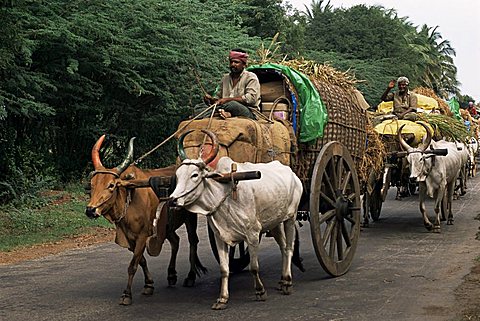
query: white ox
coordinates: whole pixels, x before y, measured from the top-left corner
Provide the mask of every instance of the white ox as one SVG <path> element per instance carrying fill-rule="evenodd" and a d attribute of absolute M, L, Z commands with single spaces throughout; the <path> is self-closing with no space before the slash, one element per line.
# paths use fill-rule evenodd
<path fill-rule="evenodd" d="M 436 142 L 431 140 L 431 134 L 427 125 L 422 122 L 418 122 L 426 129 L 427 135 L 426 141 L 417 148 L 413 148 L 406 143 L 400 134 L 403 126 L 399 128 L 398 134 L 398 138 L 402 146 L 408 153 L 407 158 L 410 168 L 410 177 L 416 179 L 419 184 L 419 190 L 420 208 L 426 229 L 436 232 L 440 232 L 440 205 L 442 212 L 442 220 L 444 220 L 447 209 L 448 213 L 447 225 L 453 224 L 452 202 L 455 184 L 461 168 L 461 156 L 455 143 L 442 140 Z M 434 198 L 434 208 L 436 216 L 434 225 L 429 221 L 425 206 L 425 200 L 427 195 Z M 439 156 L 435 155 L 434 150 L 447 149 L 448 153 L 444 156 Z M 430 150 L 425 149 L 430 145 Z"/>
<path fill-rule="evenodd" d="M 183 147 L 183 139 L 188 132 L 179 139 L 178 146 L 179 156 L 183 160 L 176 172 L 176 188 L 170 196 L 173 204 L 198 214 L 207 216 L 208 224 L 214 232 L 219 256 L 221 276 L 221 285 L 219 299 L 213 304 L 212 309 L 219 310 L 226 308 L 229 298 L 228 282 L 229 274 L 229 262 L 228 247 L 243 241 L 247 243 L 250 257 L 250 271 L 253 275 L 256 299 L 263 302 L 266 298 L 266 290 L 259 276 L 258 250 L 260 233 L 270 231 L 279 245 L 282 256 L 282 274 L 280 284 L 283 294 L 290 294 L 292 284 L 291 265 L 294 244 L 296 215 L 303 188 L 300 180 L 289 167 L 275 161 L 268 163 L 237 163 L 238 171 L 261 171 L 261 176 L 260 180 L 240 181 L 237 186 L 236 197 L 232 197 L 233 183 L 221 183 L 212 179 L 221 173 L 230 172 L 233 161 L 227 157 L 222 157 L 218 162 L 215 173 L 206 166 L 214 157 L 206 156 L 207 160 L 197 159 L 187 159 Z M 214 146 L 211 154 L 218 151 L 216 136 L 211 132 L 202 130 L 210 136 Z"/>
<path fill-rule="evenodd" d="M 476 175 L 476 157 L 479 148 L 477 139 L 473 137 L 469 137 L 467 140 L 467 148 L 469 152 L 468 169 L 468 176 L 475 177 Z"/>
<path fill-rule="evenodd" d="M 460 155 L 461 160 L 460 171 L 457 185 L 455 188 L 454 197 L 458 199 L 458 189 L 460 189 L 460 194 L 461 196 L 465 195 L 467 187 L 467 182 L 468 172 L 470 153 L 466 144 L 458 142 L 454 142 Z"/>

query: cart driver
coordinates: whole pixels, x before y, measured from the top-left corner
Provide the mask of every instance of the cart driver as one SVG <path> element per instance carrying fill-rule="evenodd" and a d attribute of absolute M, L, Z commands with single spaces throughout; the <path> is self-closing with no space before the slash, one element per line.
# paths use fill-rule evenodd
<path fill-rule="evenodd" d="M 386 90 L 383 94 L 381 98 L 382 101 L 393 101 L 393 114 L 397 116 L 400 119 L 404 119 L 414 121 L 418 119 L 416 114 L 417 108 L 417 96 L 412 92 L 408 90 L 409 80 L 407 77 L 402 76 L 397 79 L 397 81 L 393 80 L 390 81 Z M 389 92 L 395 87 L 395 83 L 399 84 L 398 85 L 398 91 L 394 93 Z"/>
<path fill-rule="evenodd" d="M 254 108 L 259 110 L 260 102 L 260 83 L 255 73 L 246 70 L 248 55 L 243 49 L 233 49 L 229 54 L 229 64 L 230 72 L 224 75 L 219 85 L 219 89 L 215 97 L 206 94 L 203 99 L 205 104 L 200 104 L 194 107 L 196 112 L 203 110 L 208 106 L 217 102 L 221 118 L 226 118 L 234 116 L 241 116 L 256 119 L 250 108 Z"/>

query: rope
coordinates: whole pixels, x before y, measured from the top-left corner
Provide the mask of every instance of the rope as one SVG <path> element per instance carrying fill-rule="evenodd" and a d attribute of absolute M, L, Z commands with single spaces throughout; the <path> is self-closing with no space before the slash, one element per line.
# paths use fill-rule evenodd
<path fill-rule="evenodd" d="M 143 159 L 152 153 L 167 142 L 172 138 L 178 133 L 191 124 L 190 123 L 199 118 L 205 114 L 211 109 L 213 108 L 213 111 L 211 117 L 213 117 L 213 115 L 217 106 L 217 104 L 215 103 L 207 108 L 203 111 L 193 118 L 187 123 L 176 131 L 171 135 L 163 141 L 148 152 L 143 155 L 133 162 L 134 165 L 138 165 Z"/>

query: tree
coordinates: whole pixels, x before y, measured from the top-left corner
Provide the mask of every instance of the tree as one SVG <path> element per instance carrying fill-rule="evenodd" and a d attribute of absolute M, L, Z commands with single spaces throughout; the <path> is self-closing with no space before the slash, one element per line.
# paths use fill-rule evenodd
<path fill-rule="evenodd" d="M 29 184 L 37 180 L 50 184 L 79 178 L 88 171 L 91 146 L 101 134 L 108 133 L 110 139 L 106 146 L 113 152 L 108 154 L 104 161 L 114 164 L 123 157 L 129 137 L 136 136 L 135 155 L 140 156 L 175 131 L 179 121 L 187 116 L 191 105 L 199 100 L 201 92 L 192 71 L 197 69 L 201 81 L 211 92 L 227 67 L 226 58 L 229 48 L 242 47 L 252 52 L 258 47 L 259 39 L 249 37 L 240 28 L 239 7 L 229 1 L 197 0 L 192 1 L 120 0 L 54 0 L 46 2 L 27 1 L 22 5 L 2 10 L 3 20 L 12 22 L 7 35 L 1 34 L 17 45 L 12 48 L 0 46 L 11 54 L 1 70 L 0 101 L 5 108 L 2 136 L 0 150 L 7 152 L 0 175 L 0 194 L 19 195 L 26 191 Z M 144 161 L 144 166 L 151 167 L 165 165 L 175 160 L 174 145 L 170 144 Z M 215 20 L 210 18 L 212 10 L 216 12 Z"/>
<path fill-rule="evenodd" d="M 406 42 L 413 53 L 420 57 L 416 62 L 415 69 L 422 85 L 433 89 L 441 97 L 446 98 L 451 94 L 455 94 L 459 92 L 458 87 L 459 83 L 456 77 L 457 70 L 453 62 L 452 56 L 455 56 L 455 51 L 448 40 L 444 40 L 438 30 L 438 26 L 434 28 L 428 26 L 424 24 L 419 31 L 411 32 L 405 36 Z"/>

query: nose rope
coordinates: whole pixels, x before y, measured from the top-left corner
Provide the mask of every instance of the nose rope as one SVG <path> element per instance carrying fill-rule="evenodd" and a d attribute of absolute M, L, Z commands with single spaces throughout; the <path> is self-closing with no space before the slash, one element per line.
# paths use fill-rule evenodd
<path fill-rule="evenodd" d="M 99 204 L 93 207 L 96 208 L 94 209 L 98 208 L 106 203 L 113 197 L 114 193 L 112 193 L 107 199 L 103 201 Z M 117 192 L 117 188 L 115 188 L 114 192 Z"/>

